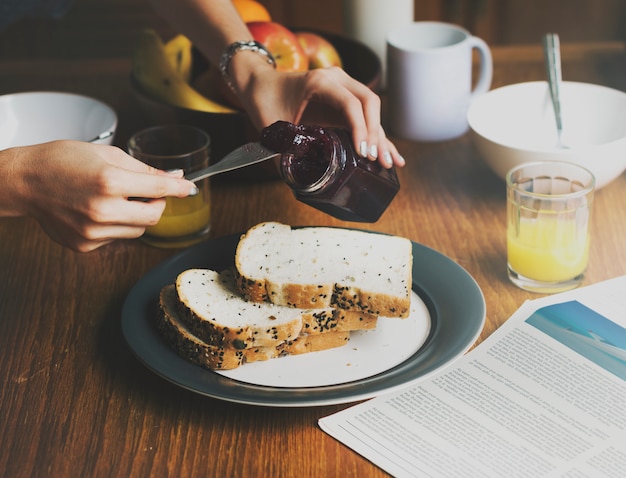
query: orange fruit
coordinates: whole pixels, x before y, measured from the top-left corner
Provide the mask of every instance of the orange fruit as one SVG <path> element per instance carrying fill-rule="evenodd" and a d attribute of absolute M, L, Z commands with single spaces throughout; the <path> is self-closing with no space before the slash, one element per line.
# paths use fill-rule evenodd
<path fill-rule="evenodd" d="M 265 6 L 255 0 L 233 0 L 233 4 L 241 17 L 245 23 L 257 21 L 267 22 L 271 21 L 271 17 Z"/>

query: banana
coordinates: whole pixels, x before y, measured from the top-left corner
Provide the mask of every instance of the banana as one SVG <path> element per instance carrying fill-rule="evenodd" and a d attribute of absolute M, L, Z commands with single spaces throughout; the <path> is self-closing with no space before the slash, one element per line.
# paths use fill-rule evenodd
<path fill-rule="evenodd" d="M 192 58 L 192 42 L 185 36 L 181 34 L 178 34 L 168 41 L 164 45 L 166 55 L 170 63 L 188 84 L 191 78 Z"/>
<path fill-rule="evenodd" d="M 140 33 L 136 43 L 132 61 L 132 74 L 142 88 L 148 93 L 154 97 L 175 106 L 213 113 L 232 113 L 236 110 L 216 102 L 206 97 L 190 86 L 172 65 L 168 59 L 163 42 L 160 37 L 154 30 L 144 29 Z"/>

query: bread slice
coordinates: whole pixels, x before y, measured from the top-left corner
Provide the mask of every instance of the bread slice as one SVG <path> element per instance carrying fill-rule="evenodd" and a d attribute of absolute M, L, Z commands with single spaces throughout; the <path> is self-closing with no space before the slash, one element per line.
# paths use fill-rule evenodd
<path fill-rule="evenodd" d="M 206 269 L 188 269 L 179 274 L 176 280 L 176 290 L 179 302 L 179 310 L 182 319 L 193 334 L 209 345 L 230 346 L 239 349 L 262 346 L 274 346 L 287 340 L 292 340 L 299 336 L 302 328 L 302 310 L 279 307 L 269 303 L 258 304 L 246 301 L 240 295 L 235 285 L 233 272 L 227 269 L 221 273 Z"/>
<path fill-rule="evenodd" d="M 302 325 L 301 334 L 314 335 L 321 334 L 333 331 L 344 331 L 367 330 L 375 329 L 377 324 L 378 317 L 373 315 L 358 311 L 350 311 L 339 309 L 326 308 L 324 309 L 310 309 L 302 314 Z"/>
<path fill-rule="evenodd" d="M 236 288 L 233 271 L 227 270 L 220 273 L 211 270 L 199 269 L 189 269 L 178 275 L 176 282 L 179 314 L 188 329 L 197 337 L 207 344 L 222 347 L 227 346 L 242 350 L 257 347 L 274 347 L 283 342 L 293 340 L 302 334 L 314 335 L 334 331 L 343 331 L 371 329 L 376 327 L 377 317 L 359 312 L 348 312 L 330 308 L 305 310 L 278 306 L 268 302 L 262 303 L 249 302 L 243 299 Z"/>
<path fill-rule="evenodd" d="M 236 249 L 235 262 L 238 289 L 246 299 L 256 302 L 269 301 L 277 305 L 301 308 L 324 308 L 329 307 L 360 311 L 377 316 L 408 318 L 410 310 L 410 298 L 412 283 L 412 243 L 404 238 L 355 230 L 326 227 L 295 228 L 276 222 L 265 222 L 253 227 L 242 236 Z"/>
<path fill-rule="evenodd" d="M 238 349 L 231 346 L 220 346 L 207 344 L 192 333 L 181 318 L 178 307 L 179 303 L 175 285 L 171 284 L 162 288 L 159 299 L 159 312 L 156 316 L 156 325 L 164 340 L 183 358 L 191 362 L 212 370 L 224 370 L 236 368 L 243 364 L 259 361 L 263 361 L 288 355 L 294 355 L 329 349 L 345 345 L 349 341 L 350 331 L 333 331 L 315 335 L 303 335 L 281 343 L 275 346 L 262 346 L 244 349 Z"/>

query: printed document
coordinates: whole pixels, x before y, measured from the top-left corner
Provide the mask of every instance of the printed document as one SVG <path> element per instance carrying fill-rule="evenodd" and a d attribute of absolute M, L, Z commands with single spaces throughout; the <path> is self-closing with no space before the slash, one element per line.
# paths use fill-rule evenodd
<path fill-rule="evenodd" d="M 626 470 L 626 275 L 572 291 L 525 302 L 499 329 L 473 350 L 434 376 L 400 391 L 378 397 L 321 419 L 318 423 L 322 429 L 392 475 L 399 477 L 513 477 L 624 478 Z"/>

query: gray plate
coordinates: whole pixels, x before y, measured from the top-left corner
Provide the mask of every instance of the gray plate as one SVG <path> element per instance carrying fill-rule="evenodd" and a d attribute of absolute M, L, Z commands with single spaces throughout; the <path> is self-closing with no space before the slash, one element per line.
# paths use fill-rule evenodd
<path fill-rule="evenodd" d="M 241 234 L 235 234 L 199 244 L 167 260 L 145 275 L 132 289 L 126 299 L 122 312 L 122 329 L 125 339 L 140 361 L 156 374 L 177 385 L 200 394 L 227 401 L 256 405 L 282 407 L 305 407 L 346 403 L 363 400 L 414 384 L 448 365 L 463 355 L 477 339 L 485 322 L 486 308 L 481 290 L 472 277 L 455 262 L 434 250 L 413 242 L 413 290 L 425 302 L 431 317 L 431 332 L 423 346 L 404 362 L 384 372 L 361 380 L 329 386 L 292 388 L 268 387 L 236 381 L 195 365 L 181 358 L 161 339 L 151 322 L 156 310 L 159 291 L 164 285 L 172 283 L 180 272 L 190 268 L 210 268 L 218 271 L 232 266 L 235 250 Z"/>

